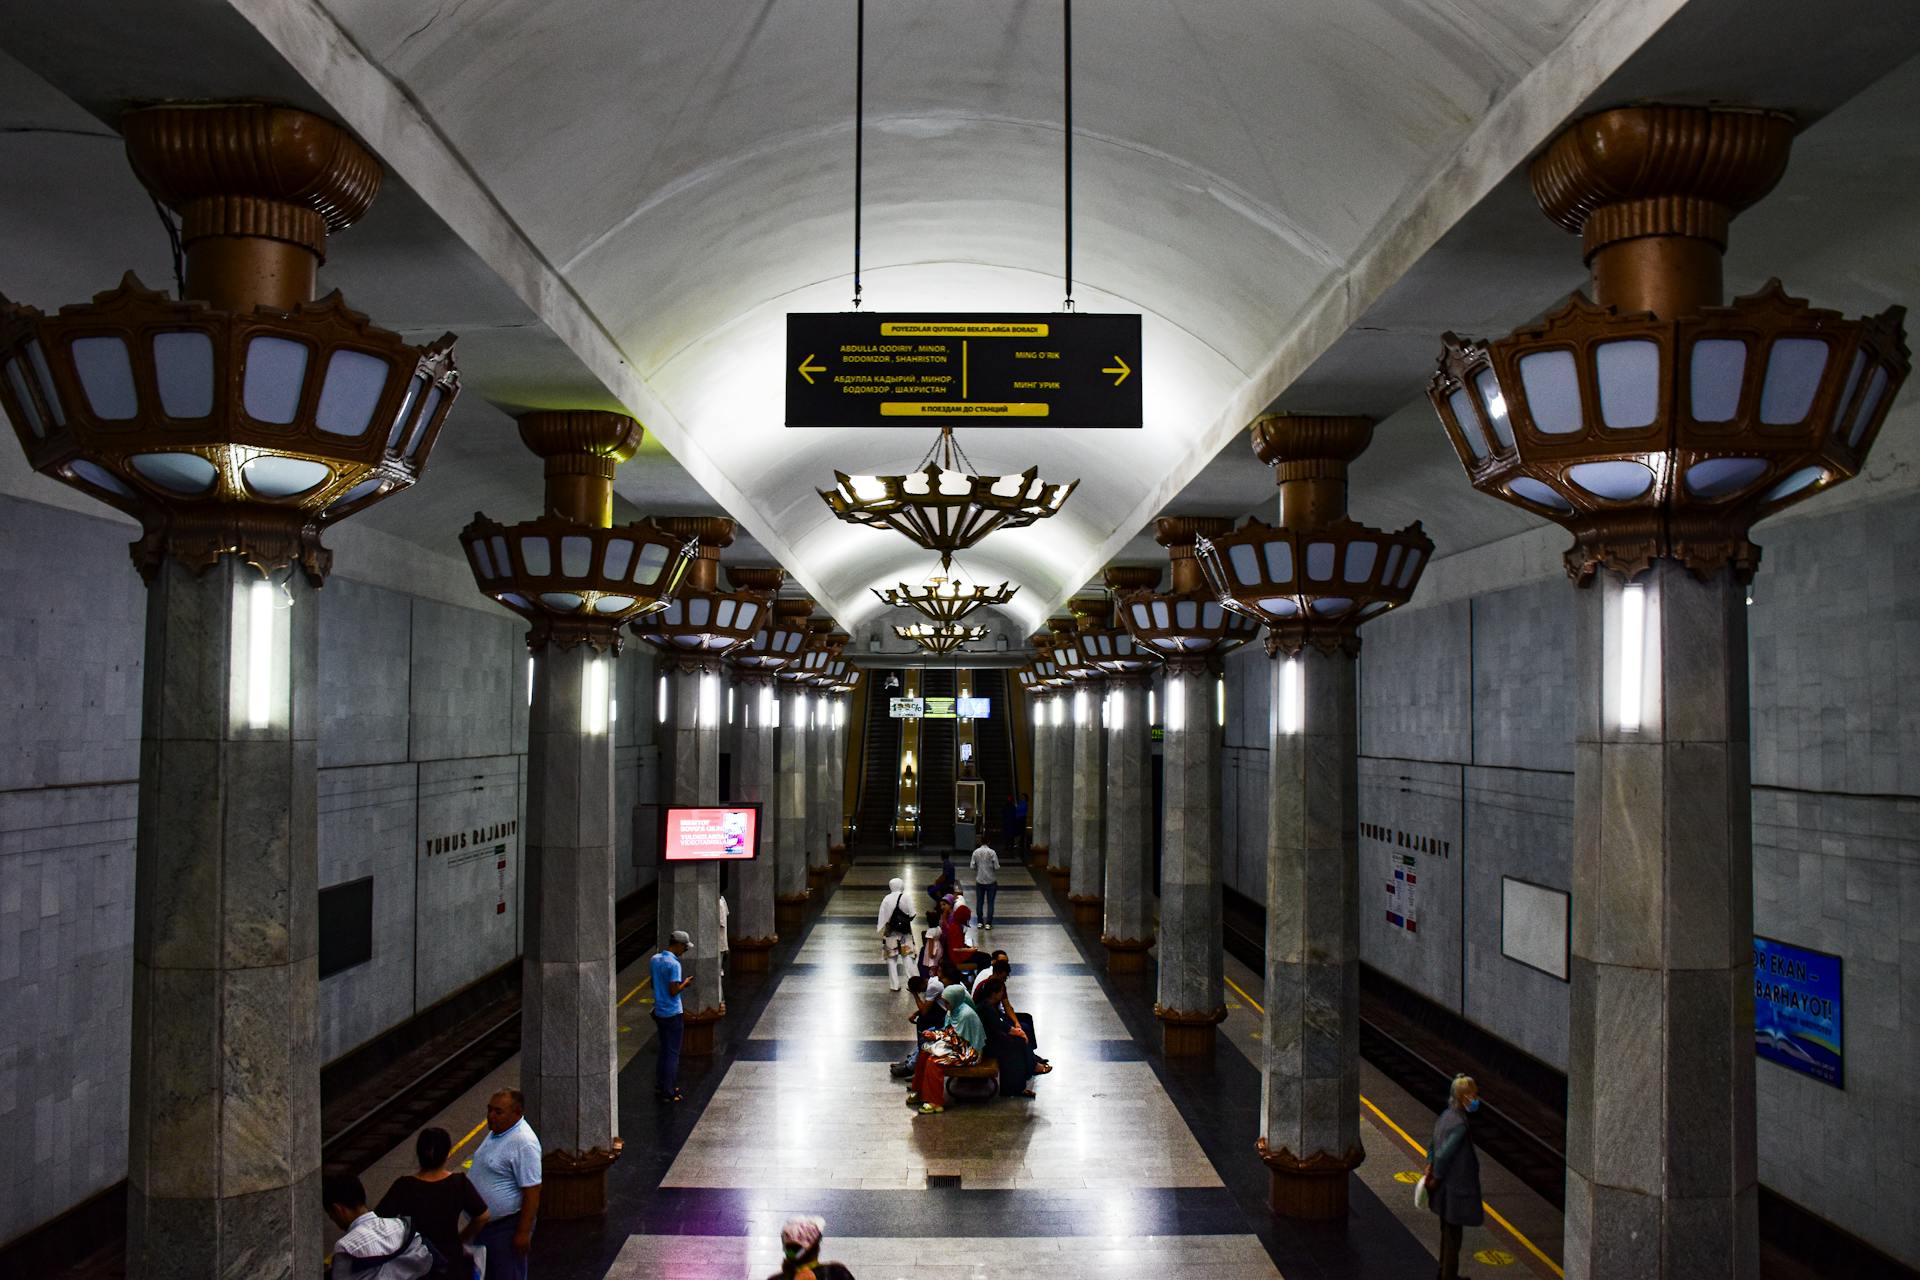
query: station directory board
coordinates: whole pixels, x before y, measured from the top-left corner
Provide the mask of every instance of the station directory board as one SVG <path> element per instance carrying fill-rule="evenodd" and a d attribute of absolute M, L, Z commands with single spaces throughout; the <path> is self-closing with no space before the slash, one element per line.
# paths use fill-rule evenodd
<path fill-rule="evenodd" d="M 1138 314 L 1022 313 L 789 313 L 785 378 L 786 426 L 795 427 L 1011 426 L 1029 428 L 1138 428 L 1143 426 L 1141 323 Z"/>

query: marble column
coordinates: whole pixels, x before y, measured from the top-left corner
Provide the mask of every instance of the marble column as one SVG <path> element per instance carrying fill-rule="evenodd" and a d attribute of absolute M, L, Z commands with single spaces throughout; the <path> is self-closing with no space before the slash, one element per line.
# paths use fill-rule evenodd
<path fill-rule="evenodd" d="M 735 865 L 735 898 L 730 900 L 729 963 L 736 973 L 765 972 L 771 967 L 772 948 L 778 941 L 775 909 L 777 846 L 776 794 L 778 782 L 777 738 L 774 723 L 777 678 L 770 672 L 741 671 L 735 674 L 738 700 L 733 768 L 736 799 L 760 805 L 759 856 L 751 862 Z"/>
<path fill-rule="evenodd" d="M 836 876 L 843 876 L 847 868 L 847 851 L 845 843 L 844 792 L 846 731 L 841 719 L 845 716 L 846 695 L 828 694 L 822 701 L 823 721 L 828 742 L 828 766 L 824 782 L 827 814 L 827 835 L 830 860 Z"/>
<path fill-rule="evenodd" d="M 1146 953 L 1154 940 L 1155 898 L 1152 861 L 1151 726 L 1146 705 L 1153 676 L 1144 672 L 1108 678 L 1109 713 L 1104 733 L 1106 762 L 1104 794 L 1106 812 L 1103 889 L 1103 945 L 1108 953 L 1108 972 L 1140 972 L 1146 968 Z"/>
<path fill-rule="evenodd" d="M 1273 687 L 1270 802 L 1261 1156 L 1270 1168 L 1270 1206 L 1276 1214 L 1306 1219 L 1345 1220 L 1347 1212 L 1349 1172 L 1365 1158 L 1359 1130 L 1356 667 L 1355 658 L 1339 648 L 1330 654 L 1309 646 L 1294 657 L 1280 656 L 1271 664 Z"/>
<path fill-rule="evenodd" d="M 613 749 L 610 700 L 615 656 L 582 642 L 564 648 L 544 639 L 533 648 L 533 682 L 529 724 L 521 1086 L 526 1096 L 528 1120 L 542 1141 L 548 1182 L 562 1189 L 559 1203 L 542 1205 L 543 1215 L 587 1217 L 605 1211 L 604 1171 L 618 1153 Z"/>
<path fill-rule="evenodd" d="M 1577 708 L 1566 1196 L 1566 1270 L 1571 1280 L 1700 1277 L 1740 1280 L 1758 1276 L 1747 625 L 1743 585 L 1724 567 L 1703 582 L 1675 560 L 1659 559 L 1629 587 L 1608 571 L 1578 595 Z M 1644 623 L 1633 631 L 1627 593 L 1637 591 Z M 1635 642 L 1642 676 L 1639 689 L 1628 688 Z"/>
<path fill-rule="evenodd" d="M 317 843 L 315 725 L 318 619 L 315 587 L 297 570 L 284 588 L 229 554 L 201 573 L 166 557 L 150 580 L 146 620 L 143 718 L 136 841 L 128 1171 L 128 1266 L 142 1280 L 303 1276 L 324 1251 L 318 1232 L 320 1125 L 317 1017 Z M 251 680 L 250 653 L 267 656 L 262 680 Z M 270 629 L 263 644 L 252 644 L 256 625 Z"/>
<path fill-rule="evenodd" d="M 1106 822 L 1105 732 L 1102 713 L 1107 681 L 1093 677 L 1076 683 L 1072 700 L 1073 775 L 1072 834 L 1072 858 L 1069 871 L 1069 898 L 1077 926 L 1096 927 L 1100 924 L 1104 876 L 1104 849 Z"/>
<path fill-rule="evenodd" d="M 1163 1027 L 1163 1049 L 1168 1056 L 1206 1055 L 1214 1049 L 1217 1025 L 1225 1018 L 1223 960 L 1220 732 L 1212 712 L 1216 675 L 1208 663 L 1175 660 L 1166 665 L 1162 688 L 1163 754 L 1161 898 L 1157 964 L 1158 985 L 1155 1012 Z"/>
<path fill-rule="evenodd" d="M 829 735 L 824 719 L 826 696 L 815 688 L 809 691 L 805 705 L 808 770 L 806 780 L 807 789 L 806 830 L 808 884 L 812 890 L 822 890 L 830 878 L 828 793 L 827 780 L 830 771 L 829 752 Z"/>
<path fill-rule="evenodd" d="M 1048 873 L 1056 890 L 1065 891 L 1070 883 L 1074 849 L 1074 828 L 1073 815 L 1077 776 L 1075 766 L 1075 732 L 1073 727 L 1074 689 L 1070 688 L 1055 694 L 1054 702 L 1050 774 L 1052 799 L 1049 805 L 1048 830 L 1050 853 Z"/>
<path fill-rule="evenodd" d="M 1050 844 L 1047 832 L 1049 811 L 1053 801 L 1050 773 L 1052 758 L 1052 740 L 1049 722 L 1053 701 L 1051 695 L 1043 694 L 1034 697 L 1030 703 L 1032 728 L 1030 761 L 1031 775 L 1029 818 L 1031 825 L 1029 863 L 1034 868 L 1046 867 L 1050 855 Z"/>
<path fill-rule="evenodd" d="M 718 901 L 720 892 L 720 867 L 716 862 L 661 864 L 656 931 L 663 944 L 673 930 L 686 931 L 692 942 L 681 962 L 694 983 L 682 995 L 685 1022 L 683 1055 L 704 1056 L 713 1053 L 716 1024 L 725 1012 L 720 990 Z M 722 676 L 698 663 L 676 661 L 669 671 L 670 713 L 665 727 L 671 804 L 711 806 L 719 803 L 719 744 L 724 715 Z"/>
<path fill-rule="evenodd" d="M 806 687 L 786 682 L 776 690 L 780 705 L 777 739 L 778 763 L 775 841 L 776 869 L 775 885 L 778 928 L 796 932 L 802 923 L 808 895 L 807 819 L 809 795 L 805 700 Z"/>

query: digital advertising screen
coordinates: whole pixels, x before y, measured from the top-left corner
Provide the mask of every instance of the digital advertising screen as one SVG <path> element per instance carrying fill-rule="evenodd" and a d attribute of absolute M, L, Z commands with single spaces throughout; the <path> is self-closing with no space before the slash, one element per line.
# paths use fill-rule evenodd
<path fill-rule="evenodd" d="M 956 700 L 956 709 L 958 717 L 962 719 L 989 719 L 991 706 L 990 699 L 982 697 L 961 697 Z"/>
<path fill-rule="evenodd" d="M 743 861 L 757 858 L 760 814 L 759 805 L 731 805 L 719 807 L 662 807 L 661 862 Z"/>
<path fill-rule="evenodd" d="M 921 718 L 924 710 L 923 700 L 918 697 L 891 697 L 889 701 L 889 713 L 892 718 L 913 719 Z"/>
<path fill-rule="evenodd" d="M 1842 958 L 1835 956 L 1756 935 L 1753 945 L 1756 1055 L 1838 1088 L 1844 1088 L 1842 1016 L 1843 995 Z"/>

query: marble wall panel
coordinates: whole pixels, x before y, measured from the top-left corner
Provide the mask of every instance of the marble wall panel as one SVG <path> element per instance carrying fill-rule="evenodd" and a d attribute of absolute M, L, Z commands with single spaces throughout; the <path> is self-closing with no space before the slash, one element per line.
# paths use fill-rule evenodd
<path fill-rule="evenodd" d="M 1359 760 L 1358 857 L 1361 961 L 1455 1011 L 1462 1011 L 1462 869 L 1468 855 L 1463 837 L 1463 769 L 1459 766 L 1400 760 L 1376 760 L 1364 756 Z M 1389 922 L 1388 910 L 1407 916 L 1407 887 L 1393 875 L 1397 868 L 1418 877 L 1412 889 L 1414 929 Z"/>
<path fill-rule="evenodd" d="M 127 783 L 0 793 L 0 1124 L 12 1138 L 8 1159 L 0 1163 L 0 1240 L 9 1239 L 125 1177 L 131 1014 L 133 862 L 137 785 Z"/>
<path fill-rule="evenodd" d="M 1477 597 L 1472 602 L 1472 763 L 1483 765 L 1568 772 L 1573 768 L 1572 733 L 1574 712 L 1573 665 L 1574 588 L 1563 580 L 1547 580 Z"/>
<path fill-rule="evenodd" d="M 318 815 L 319 885 L 323 887 L 373 877 L 373 950 L 369 961 L 321 979 L 319 989 L 320 1054 L 323 1062 L 331 1061 L 414 1014 L 415 876 L 421 861 L 415 826 L 418 801 L 417 765 L 402 763 L 322 770 L 318 778 Z"/>
<path fill-rule="evenodd" d="M 1920 1180 L 1920 1150 L 1913 1138 L 1920 1093 L 1912 1059 L 1920 1030 L 1920 800 L 1809 794 L 1757 788 L 1754 793 L 1755 931 L 1762 935 L 1843 957 L 1844 1090 L 1818 1082 L 1768 1060 L 1756 1064 L 1759 1174 L 1764 1184 L 1910 1264 L 1920 1261 L 1920 1216 L 1895 1207 Z"/>
<path fill-rule="evenodd" d="M 412 647 L 410 697 L 410 758 L 423 762 L 504 755 L 525 750 L 524 717 L 526 697 L 524 623 L 499 610 L 466 609 L 416 598 L 412 606 Z M 516 738 L 516 723 L 523 727 Z"/>
<path fill-rule="evenodd" d="M 7 602 L 0 624 L 0 744 L 0 790 L 130 781 L 138 774 L 146 590 L 127 557 L 127 544 L 138 531 L 128 525 L 0 496 L 0 598 Z"/>
<path fill-rule="evenodd" d="M 1464 844 L 1466 964 L 1465 1017 L 1563 1072 L 1568 1066 L 1569 983 L 1502 954 L 1503 877 L 1511 877 L 1570 893 L 1573 838 L 1573 779 L 1571 773 L 1551 773 L 1513 769 L 1470 768 L 1465 771 L 1466 791 Z"/>
<path fill-rule="evenodd" d="M 1920 794 L 1920 580 L 1911 570 L 1920 548 L 1920 500 L 1877 502 L 1828 516 L 1785 521 L 1760 530 L 1765 555 L 1748 610 L 1754 783 L 1819 791 L 1908 796 Z"/>
<path fill-rule="evenodd" d="M 320 618 L 318 720 L 320 768 L 390 763 L 409 759 L 412 600 L 402 594 L 335 576 L 315 598 Z"/>
<path fill-rule="evenodd" d="M 416 847 L 420 852 L 417 873 L 415 1007 L 426 1007 L 516 958 L 520 941 L 519 880 L 525 829 L 520 778 L 524 757 L 508 756 L 421 763 Z"/>
<path fill-rule="evenodd" d="M 1363 756 L 1432 761 L 1466 761 L 1471 759 L 1473 724 L 1472 703 L 1473 627 L 1470 601 L 1460 600 L 1407 613 L 1390 613 L 1366 625 L 1359 672 L 1360 752 Z"/>

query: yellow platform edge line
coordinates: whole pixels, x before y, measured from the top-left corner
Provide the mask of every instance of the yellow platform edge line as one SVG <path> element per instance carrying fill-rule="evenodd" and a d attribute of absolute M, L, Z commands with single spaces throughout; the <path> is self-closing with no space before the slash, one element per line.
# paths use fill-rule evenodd
<path fill-rule="evenodd" d="M 1563 1280 L 1565 1275 L 1563 1268 L 1537 1246 L 1491 1206 L 1482 1201 L 1484 1211 L 1522 1246 Z M 1411 1147 L 1424 1159 L 1427 1154 L 1426 1149 L 1365 1096 L 1361 1094 L 1360 1101 L 1376 1118 Z M 1258 1012 L 1264 1014 L 1264 1008 L 1229 977 L 1223 975 L 1224 981 L 1244 1002 Z"/>
<path fill-rule="evenodd" d="M 486 1126 L 485 1120 L 477 1124 L 463 1137 L 459 1141 L 450 1152 L 448 1158 L 449 1162 L 477 1136 Z"/>

